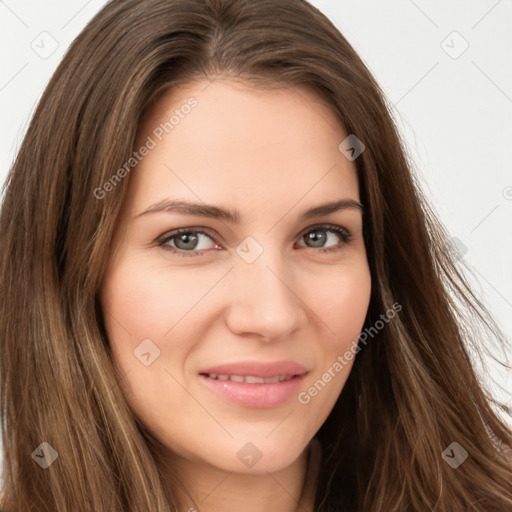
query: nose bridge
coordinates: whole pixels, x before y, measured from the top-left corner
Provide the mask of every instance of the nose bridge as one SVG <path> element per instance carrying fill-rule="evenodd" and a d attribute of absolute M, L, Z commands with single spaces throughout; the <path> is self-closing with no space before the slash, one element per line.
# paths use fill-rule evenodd
<path fill-rule="evenodd" d="M 273 339 L 285 336 L 297 328 L 304 317 L 303 305 L 294 292 L 293 274 L 290 267 L 285 260 L 285 255 L 276 248 L 266 247 L 260 255 L 253 261 L 249 263 L 242 257 L 238 257 L 231 276 L 233 293 L 231 294 L 228 321 L 230 328 L 237 333 L 252 333 L 259 334 L 268 339 Z"/>

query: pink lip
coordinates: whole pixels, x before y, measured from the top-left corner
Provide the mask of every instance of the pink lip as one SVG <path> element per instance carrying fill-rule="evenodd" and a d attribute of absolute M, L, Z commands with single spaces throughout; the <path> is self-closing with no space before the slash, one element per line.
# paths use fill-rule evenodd
<path fill-rule="evenodd" d="M 214 367 L 210 367 L 200 371 L 199 373 L 204 374 L 231 375 L 251 376 L 265 378 L 269 378 L 281 375 L 301 375 L 307 372 L 306 368 L 300 364 L 290 361 L 263 362 L 249 361 L 242 361 L 242 362 L 222 364 Z"/>
<path fill-rule="evenodd" d="M 281 361 L 269 363 L 245 361 L 247 362 L 230 363 L 208 368 L 200 372 L 200 381 L 205 384 L 208 388 L 235 403 L 242 406 L 256 408 L 267 408 L 276 407 L 284 403 L 297 394 L 303 379 L 307 372 L 306 368 L 298 363 L 287 361 Z M 268 378 L 284 375 L 294 375 L 292 379 L 285 381 L 273 383 L 258 383 L 252 384 L 241 382 L 216 380 L 209 378 L 207 374 L 250 376 Z"/>

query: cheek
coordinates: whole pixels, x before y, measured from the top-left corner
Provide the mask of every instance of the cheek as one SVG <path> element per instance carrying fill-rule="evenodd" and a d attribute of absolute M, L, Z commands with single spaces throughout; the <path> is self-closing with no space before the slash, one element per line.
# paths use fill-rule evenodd
<path fill-rule="evenodd" d="M 323 323 L 328 334 L 324 337 L 325 349 L 332 356 L 333 350 L 339 352 L 346 349 L 354 339 L 357 340 L 363 326 L 370 300 L 371 290 L 371 281 L 370 274 L 367 264 L 361 263 L 360 265 L 352 266 L 332 274 L 326 275 L 316 282 L 318 292 L 313 299 L 313 304 L 317 304 L 315 311 Z"/>
<path fill-rule="evenodd" d="M 150 353 L 149 359 L 161 362 L 166 355 L 162 341 L 166 335 L 184 314 L 183 310 L 187 302 L 186 295 L 187 288 L 182 288 L 182 284 L 177 285 L 160 272 L 145 267 L 144 263 L 132 258 L 127 258 L 108 269 L 101 291 L 101 303 L 104 315 L 106 329 L 114 361 L 122 375 L 130 371 L 132 384 L 141 376 L 145 376 L 146 381 L 137 383 L 147 390 L 154 383 L 146 377 L 150 370 L 154 370 L 154 364 L 146 368 L 142 366 L 141 361 L 136 359 L 137 353 L 141 358 L 143 354 Z M 177 286 L 184 292 L 179 294 L 175 292 Z"/>
<path fill-rule="evenodd" d="M 191 337 L 183 334 L 182 330 L 187 324 L 187 312 L 193 312 L 193 308 L 208 288 L 208 283 L 204 283 L 202 289 L 193 283 L 192 274 L 173 272 L 145 264 L 133 257 L 128 257 L 109 268 L 103 283 L 100 295 L 107 333 L 114 363 L 121 375 L 129 375 L 122 379 L 121 385 L 125 397 L 139 418 L 143 418 L 150 424 L 157 423 L 162 411 L 178 408 L 186 409 L 188 398 L 172 375 L 182 382 L 181 368 L 192 345 Z M 143 354 L 149 354 L 145 362 Z M 175 420 L 166 418 L 170 424 Z"/>
<path fill-rule="evenodd" d="M 316 305 L 315 312 L 322 322 L 324 335 L 318 338 L 318 363 L 314 371 L 306 381 L 298 397 L 298 403 L 308 411 L 307 418 L 311 430 L 317 429 L 325 421 L 335 404 L 344 386 L 354 364 L 357 352 L 358 337 L 363 327 L 371 295 L 371 279 L 369 270 L 366 264 L 347 267 L 341 272 L 339 268 L 335 274 L 326 275 L 315 283 L 319 285 L 318 292 L 314 298 Z"/>
<path fill-rule="evenodd" d="M 112 330 L 118 331 L 121 325 L 134 340 L 152 337 L 162 342 L 171 330 L 190 314 L 218 277 L 205 275 L 203 280 L 195 278 L 193 268 L 188 271 L 174 272 L 168 268 L 151 267 L 146 263 L 133 260 L 126 260 L 110 272 L 104 284 L 102 304 L 111 318 L 105 320 L 112 325 Z M 113 335 L 114 341 L 117 336 Z"/>

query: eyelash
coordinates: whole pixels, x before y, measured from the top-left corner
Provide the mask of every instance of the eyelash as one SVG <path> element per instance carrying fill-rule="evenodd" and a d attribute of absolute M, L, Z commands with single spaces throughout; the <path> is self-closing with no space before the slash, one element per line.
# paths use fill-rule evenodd
<path fill-rule="evenodd" d="M 211 249 L 196 251 L 188 251 L 177 249 L 171 246 L 165 245 L 171 240 L 181 234 L 201 234 L 206 236 L 219 245 L 215 239 L 208 233 L 201 229 L 187 228 L 179 228 L 157 240 L 157 245 L 168 251 L 181 257 L 195 257 L 202 256 L 203 254 Z M 325 248 L 318 248 L 317 252 L 328 253 L 338 251 L 342 249 L 344 245 L 348 245 L 353 239 L 352 234 L 347 229 L 337 226 L 325 224 L 307 228 L 307 230 L 302 232 L 299 236 L 299 239 L 303 237 L 307 234 L 313 231 L 322 230 L 322 229 L 328 232 L 333 232 L 341 238 L 342 243 L 338 245 Z M 311 250 L 316 248 L 310 247 Z"/>

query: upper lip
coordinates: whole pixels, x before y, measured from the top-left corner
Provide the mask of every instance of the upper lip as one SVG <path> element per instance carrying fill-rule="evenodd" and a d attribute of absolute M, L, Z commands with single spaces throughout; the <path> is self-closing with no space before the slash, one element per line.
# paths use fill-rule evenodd
<path fill-rule="evenodd" d="M 232 375 L 245 376 L 251 376 L 265 378 L 270 378 L 285 375 L 292 375 L 292 376 L 305 374 L 307 371 L 303 365 L 292 361 L 279 361 L 269 362 L 247 361 L 228 363 L 210 367 L 200 371 L 200 374 Z"/>

